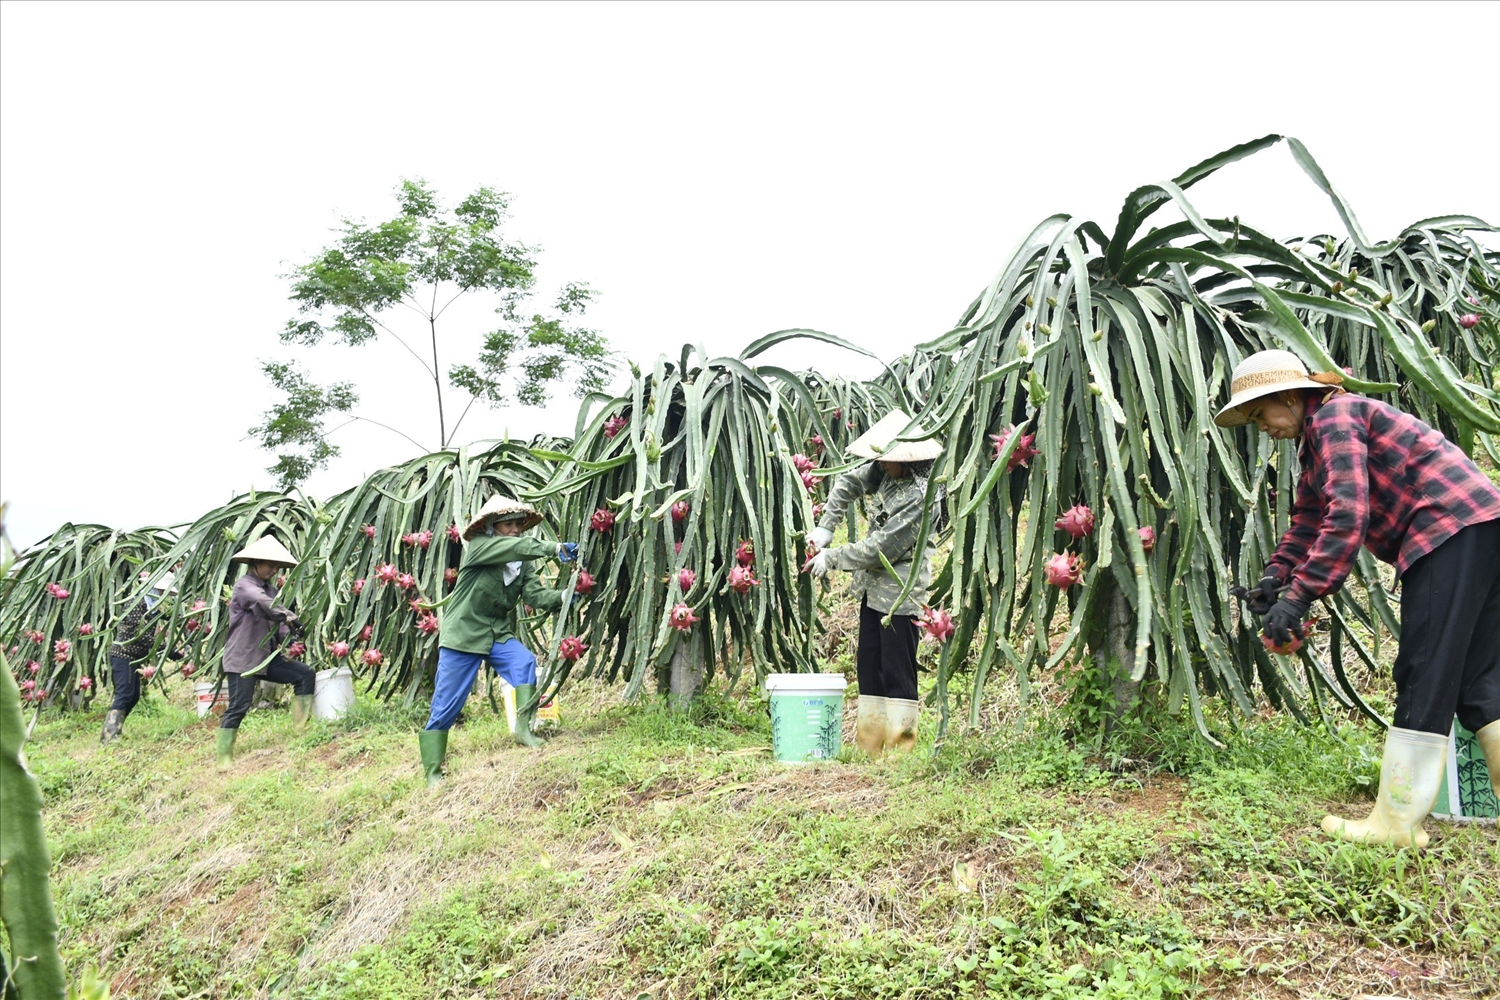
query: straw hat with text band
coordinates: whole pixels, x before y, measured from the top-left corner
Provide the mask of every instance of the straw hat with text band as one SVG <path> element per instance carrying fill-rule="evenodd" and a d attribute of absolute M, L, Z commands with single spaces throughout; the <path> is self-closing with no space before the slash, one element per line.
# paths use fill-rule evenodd
<path fill-rule="evenodd" d="M 274 537 L 267 535 L 261 537 L 233 556 L 231 561 L 239 561 L 252 564 L 259 563 L 270 563 L 294 568 L 298 564 L 297 559 Z"/>
<path fill-rule="evenodd" d="M 1249 422 L 1241 407 L 1252 400 L 1288 390 L 1310 389 L 1333 393 L 1342 392 L 1343 374 L 1336 372 L 1309 373 L 1302 361 L 1293 353 L 1283 350 L 1266 350 L 1250 355 L 1235 368 L 1231 381 L 1231 399 L 1215 416 L 1215 423 L 1223 427 L 1239 427 Z"/>
<path fill-rule="evenodd" d="M 464 540 L 468 540 L 481 533 L 487 520 L 492 519 L 499 521 L 523 520 L 522 530 L 530 529 L 542 521 L 542 514 L 528 504 L 504 495 L 497 495 L 488 500 L 463 533 Z"/>
<path fill-rule="evenodd" d="M 911 435 L 925 435 L 927 431 L 919 425 L 913 426 L 912 418 L 902 411 L 894 409 L 848 446 L 847 451 L 852 455 L 886 462 L 905 463 L 921 462 L 935 459 L 942 454 L 942 444 L 931 438 L 898 441 L 894 440 L 911 425 Z"/>

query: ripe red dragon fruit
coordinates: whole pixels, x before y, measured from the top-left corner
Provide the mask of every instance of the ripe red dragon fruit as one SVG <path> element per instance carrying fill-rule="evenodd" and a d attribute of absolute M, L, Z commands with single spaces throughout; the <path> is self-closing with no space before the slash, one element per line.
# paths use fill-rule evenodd
<path fill-rule="evenodd" d="M 462 533 L 456 524 L 450 524 L 446 530 L 447 536 L 452 543 L 458 544 L 462 542 Z"/>
<path fill-rule="evenodd" d="M 360 530 L 367 538 L 372 540 L 375 538 L 376 530 L 374 524 L 363 524 Z"/>
<path fill-rule="evenodd" d="M 1480 300 L 1476 296 L 1470 295 L 1466 295 L 1466 301 L 1472 305 L 1476 306 L 1480 304 Z"/>
<path fill-rule="evenodd" d="M 760 581 L 755 578 L 753 566 L 742 566 L 736 565 L 730 569 L 728 576 L 728 587 L 741 595 L 747 594 L 751 587 L 759 585 Z"/>
<path fill-rule="evenodd" d="M 358 595 L 361 594 L 366 585 L 366 580 L 363 578 L 359 578 L 354 581 L 351 588 L 354 595 Z"/>
<path fill-rule="evenodd" d="M 816 467 L 816 463 L 806 455 L 799 453 L 795 453 L 791 458 L 792 463 L 799 473 L 804 473 L 812 471 Z"/>
<path fill-rule="evenodd" d="M 696 582 L 696 574 L 694 570 L 684 567 L 678 572 L 678 584 L 680 588 L 684 593 L 691 590 Z"/>
<path fill-rule="evenodd" d="M 433 532 L 426 530 L 403 536 L 402 541 L 413 547 L 419 547 L 425 550 L 429 548 L 433 539 Z"/>
<path fill-rule="evenodd" d="M 612 439 L 616 437 L 628 424 L 628 418 L 616 415 L 613 415 L 606 419 L 603 425 L 603 432 L 607 438 Z"/>
<path fill-rule="evenodd" d="M 674 554 L 680 554 L 683 546 L 683 542 L 677 540 L 674 544 Z"/>
<path fill-rule="evenodd" d="M 820 435 L 815 433 L 809 437 L 808 442 L 815 455 L 821 455 L 824 447 L 824 440 Z"/>
<path fill-rule="evenodd" d="M 66 600 L 70 594 L 68 590 L 54 583 L 48 583 L 44 589 L 50 595 L 59 600 Z"/>
<path fill-rule="evenodd" d="M 669 624 L 680 631 L 685 632 L 689 631 L 692 625 L 700 620 L 694 613 L 691 607 L 685 603 L 677 603 L 669 613 Z"/>
<path fill-rule="evenodd" d="M 357 640 L 362 643 L 370 641 L 373 634 L 373 624 L 367 624 L 358 635 Z"/>
<path fill-rule="evenodd" d="M 559 652 L 563 659 L 570 661 L 576 661 L 582 657 L 588 648 L 579 637 L 570 635 L 562 639 L 559 645 Z"/>
<path fill-rule="evenodd" d="M 428 609 L 426 599 L 419 594 L 418 597 L 414 598 L 408 600 L 409 609 L 415 613 L 420 614 L 425 613 Z"/>
<path fill-rule="evenodd" d="M 575 584 L 575 593 L 579 595 L 589 595 L 596 585 L 596 581 L 593 575 L 586 570 L 580 569 Z"/>
<path fill-rule="evenodd" d="M 24 637 L 35 643 L 42 643 L 45 639 L 45 635 L 39 630 L 28 630 L 24 633 Z"/>
<path fill-rule="evenodd" d="M 81 636 L 90 636 L 93 632 L 93 624 L 85 622 L 80 624 L 78 627 L 78 634 Z"/>
<path fill-rule="evenodd" d="M 917 624 L 930 635 L 940 642 L 945 642 L 956 632 L 956 625 L 951 614 L 947 610 L 924 607 L 923 614 L 917 619 Z"/>
<path fill-rule="evenodd" d="M 45 701 L 48 695 L 46 688 L 40 688 L 33 693 L 32 700 L 39 703 Z"/>
<path fill-rule="evenodd" d="M 400 574 L 398 567 L 393 564 L 388 563 L 379 565 L 376 570 L 376 578 L 383 584 L 394 582 Z"/>
<path fill-rule="evenodd" d="M 28 679 L 20 683 L 19 687 L 22 691 L 28 693 L 34 690 L 36 686 L 36 681 Z"/>
<path fill-rule="evenodd" d="M 401 590 L 406 590 L 410 589 L 416 585 L 415 577 L 409 573 L 402 573 L 397 576 L 396 583 Z"/>
<path fill-rule="evenodd" d="M 1076 505 L 1055 521 L 1055 527 L 1066 532 L 1075 539 L 1092 534 L 1095 526 L 1095 520 L 1093 512 L 1086 505 Z"/>
<path fill-rule="evenodd" d="M 53 647 L 54 651 L 54 658 L 60 663 L 67 658 L 71 649 L 71 643 L 66 638 L 55 642 Z"/>
<path fill-rule="evenodd" d="M 610 510 L 601 508 L 596 510 L 591 517 L 590 526 L 592 530 L 602 533 L 607 533 L 611 532 L 616 522 L 616 515 Z"/>
<path fill-rule="evenodd" d="M 90 690 L 93 684 L 91 677 L 83 676 L 78 679 L 77 685 L 80 690 L 86 692 Z"/>
<path fill-rule="evenodd" d="M 1057 553 L 1044 563 L 1044 572 L 1048 583 L 1061 588 L 1071 587 L 1079 582 L 1083 575 L 1083 567 L 1081 559 L 1073 553 Z"/>
<path fill-rule="evenodd" d="M 1012 471 L 1019 466 L 1029 467 L 1029 460 L 1037 454 L 1034 444 L 1035 434 L 1022 434 L 1007 462 L 1007 471 Z M 991 460 L 997 460 L 1007 445 L 1010 437 L 1017 430 L 1012 424 L 999 434 L 988 435 L 995 444 Z"/>
<path fill-rule="evenodd" d="M 283 573 L 278 576 L 276 583 L 277 590 L 284 588 L 286 583 L 287 575 Z"/>
<path fill-rule="evenodd" d="M 383 660 L 383 655 L 379 649 L 370 649 L 365 651 L 362 657 L 362 662 L 368 666 L 378 666 L 382 664 Z"/>
<path fill-rule="evenodd" d="M 290 644 L 287 648 L 287 655 L 293 659 L 300 659 L 306 652 L 306 644 L 299 640 Z"/>
<path fill-rule="evenodd" d="M 196 666 L 191 662 L 186 662 L 181 668 L 181 675 L 185 678 L 191 677 L 196 671 Z"/>
<path fill-rule="evenodd" d="M 742 539 L 736 548 L 735 555 L 736 562 L 741 566 L 750 566 L 754 564 L 756 557 L 753 540 L 747 539 Z"/>
<path fill-rule="evenodd" d="M 348 656 L 351 650 L 350 644 L 343 641 L 336 641 L 329 644 L 329 650 L 331 655 L 336 659 L 342 659 Z"/>
<path fill-rule="evenodd" d="M 1477 314 L 1470 313 L 1462 315 L 1458 319 L 1459 325 L 1465 329 L 1472 329 L 1479 324 L 1480 318 Z"/>
<path fill-rule="evenodd" d="M 805 489 L 808 493 L 813 493 L 817 490 L 819 481 L 815 475 L 810 471 L 801 473 L 800 477 Z"/>
<path fill-rule="evenodd" d="M 458 569 L 450 567 L 444 570 L 444 579 L 445 585 L 451 586 L 457 581 L 458 575 Z"/>
<path fill-rule="evenodd" d="M 401 535 L 400 542 L 408 547 L 416 545 L 416 536 L 412 533 Z"/>
<path fill-rule="evenodd" d="M 1288 644 L 1277 646 L 1270 637 L 1263 634 L 1261 638 L 1264 646 L 1269 651 L 1282 655 L 1290 655 L 1301 648 L 1303 641 L 1293 634 Z"/>
<path fill-rule="evenodd" d="M 837 422 L 843 418 L 843 411 L 841 407 L 835 408 L 832 414 L 832 421 Z"/>
<path fill-rule="evenodd" d="M 148 680 L 152 679 L 157 672 L 157 666 L 148 664 L 140 668 L 139 672 L 143 679 Z"/>
<path fill-rule="evenodd" d="M 37 660 L 28 661 L 27 669 L 32 675 L 38 674 L 42 666 Z"/>
<path fill-rule="evenodd" d="M 826 509 L 826 503 L 816 503 L 812 505 L 811 511 L 813 520 L 815 523 L 821 519 Z"/>
<path fill-rule="evenodd" d="M 197 599 L 189 610 L 191 612 L 196 612 L 204 610 L 208 608 L 208 604 L 205 600 Z"/>
<path fill-rule="evenodd" d="M 683 500 L 675 503 L 671 506 L 670 511 L 672 519 L 675 523 L 680 523 L 686 520 L 691 510 L 690 505 L 687 501 Z"/>
<path fill-rule="evenodd" d="M 189 618 L 184 623 L 184 627 L 187 632 L 191 633 L 199 631 L 202 626 L 201 620 L 194 618 Z"/>
<path fill-rule="evenodd" d="M 439 630 L 439 622 L 436 616 L 430 613 L 420 616 L 416 624 L 417 629 L 425 635 L 431 635 Z"/>
<path fill-rule="evenodd" d="M 1150 526 L 1143 526 L 1138 529 L 1138 533 L 1143 549 L 1146 554 L 1150 554 L 1154 549 L 1156 542 L 1156 533 L 1154 528 Z"/>

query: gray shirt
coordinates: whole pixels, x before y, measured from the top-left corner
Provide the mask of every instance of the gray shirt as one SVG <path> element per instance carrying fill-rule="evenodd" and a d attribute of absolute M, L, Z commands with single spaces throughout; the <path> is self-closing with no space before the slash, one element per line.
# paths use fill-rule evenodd
<path fill-rule="evenodd" d="M 871 496 L 867 506 L 871 529 L 867 537 L 855 543 L 827 549 L 829 568 L 852 572 L 851 595 L 882 614 L 892 612 L 921 541 L 920 570 L 913 591 L 899 607 L 894 608 L 896 614 L 917 616 L 928 596 L 931 580 L 931 559 L 936 549 L 930 538 L 918 540 L 927 480 L 907 474 L 902 480 L 885 477 L 880 467 L 873 462 L 839 477 L 833 487 L 819 526 L 830 531 L 843 519 L 850 504 L 863 495 Z M 902 582 L 893 579 L 880 560 L 882 554 L 892 563 Z"/>
<path fill-rule="evenodd" d="M 287 608 L 274 602 L 279 590 L 269 581 L 263 581 L 250 571 L 240 578 L 234 586 L 230 603 L 228 633 L 224 649 L 223 668 L 227 673 L 241 674 L 255 669 L 267 661 L 278 648 L 278 641 L 287 634 L 286 620 L 295 615 Z"/>

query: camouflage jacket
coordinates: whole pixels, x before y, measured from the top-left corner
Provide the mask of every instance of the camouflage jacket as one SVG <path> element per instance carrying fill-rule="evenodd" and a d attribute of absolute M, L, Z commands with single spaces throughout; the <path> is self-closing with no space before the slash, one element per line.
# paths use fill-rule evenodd
<path fill-rule="evenodd" d="M 878 465 L 873 462 L 836 479 L 819 526 L 831 532 L 846 515 L 849 505 L 863 495 L 871 496 L 867 508 L 870 520 L 870 533 L 860 541 L 827 549 L 829 568 L 852 572 L 851 595 L 866 602 L 874 611 L 891 613 L 910 568 L 917 545 L 927 480 L 909 475 L 899 480 L 886 478 Z M 930 536 L 923 543 L 919 576 L 912 592 L 894 613 L 917 616 L 926 600 L 931 581 L 931 564 L 935 549 Z M 893 579 L 880 560 L 881 553 L 891 562 L 901 580 Z"/>

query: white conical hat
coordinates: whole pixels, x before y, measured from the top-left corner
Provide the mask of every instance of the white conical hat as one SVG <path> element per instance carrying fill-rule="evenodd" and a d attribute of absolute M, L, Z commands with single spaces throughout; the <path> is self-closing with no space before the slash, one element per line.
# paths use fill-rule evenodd
<path fill-rule="evenodd" d="M 169 571 L 151 585 L 151 589 L 167 594 L 177 593 L 177 588 L 175 582 L 175 576 L 173 572 Z"/>
<path fill-rule="evenodd" d="M 241 561 L 251 563 L 265 562 L 291 567 L 297 565 L 297 560 L 274 536 L 264 535 L 232 557 L 232 561 Z"/>
<path fill-rule="evenodd" d="M 931 438 L 893 442 L 912 422 L 912 417 L 899 410 L 893 410 L 848 446 L 846 450 L 856 456 L 884 461 L 905 463 L 925 461 L 937 458 L 942 452 L 942 445 Z M 913 435 L 926 433 L 925 429 L 919 425 L 911 427 Z"/>
<path fill-rule="evenodd" d="M 1224 427 L 1237 427 L 1248 423 L 1248 418 L 1238 409 L 1241 405 L 1254 399 L 1291 389 L 1306 388 L 1325 390 L 1336 388 L 1341 378 L 1337 373 L 1320 373 L 1319 377 L 1328 381 L 1313 381 L 1306 367 L 1298 356 L 1286 350 L 1264 350 L 1251 355 L 1237 365 L 1231 379 L 1231 399 L 1215 416 L 1215 423 Z"/>
<path fill-rule="evenodd" d="M 467 540 L 482 532 L 486 520 L 493 517 L 499 520 L 523 519 L 523 531 L 541 522 L 543 516 L 530 505 L 510 497 L 497 494 L 485 504 L 463 533 L 463 537 Z"/>

